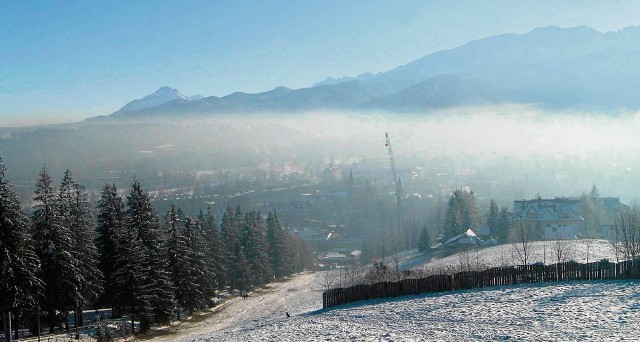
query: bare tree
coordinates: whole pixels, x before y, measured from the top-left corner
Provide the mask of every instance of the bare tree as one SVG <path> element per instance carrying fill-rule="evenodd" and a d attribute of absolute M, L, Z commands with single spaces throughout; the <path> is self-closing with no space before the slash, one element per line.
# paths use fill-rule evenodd
<path fill-rule="evenodd" d="M 336 283 L 336 276 L 335 271 L 329 270 L 326 271 L 322 273 L 324 274 L 320 277 L 319 282 L 320 286 L 325 290 L 323 291 L 327 291 L 335 287 Z"/>
<path fill-rule="evenodd" d="M 394 253 L 394 260 L 395 274 L 398 281 L 402 280 L 401 279 L 401 273 L 399 267 L 399 260 L 397 254 L 398 253 Z"/>
<path fill-rule="evenodd" d="M 520 221 L 514 221 L 514 228 L 512 231 L 512 237 L 513 255 L 516 260 L 522 265 L 528 265 L 531 261 L 534 251 L 532 239 L 533 233 L 531 226 L 524 223 Z"/>
<path fill-rule="evenodd" d="M 472 260 L 469 249 L 463 249 L 465 250 L 459 252 L 458 254 L 459 266 L 459 271 L 470 271 L 472 267 Z"/>
<path fill-rule="evenodd" d="M 620 212 L 616 217 L 615 233 L 616 239 L 615 248 L 627 259 L 637 259 L 640 255 L 640 208 L 638 203 L 634 203 L 628 208 Z"/>
<path fill-rule="evenodd" d="M 589 263 L 591 250 L 591 246 L 593 245 L 594 241 L 594 240 L 593 236 L 587 236 L 587 237 L 584 241 L 585 246 L 586 244 L 586 263 Z"/>
<path fill-rule="evenodd" d="M 482 260 L 480 259 L 479 248 L 478 246 L 469 246 L 461 250 L 458 254 L 457 252 L 458 260 L 457 271 L 481 271 L 488 268 L 487 264 Z M 504 262 L 502 264 L 506 265 L 510 263 Z"/>
<path fill-rule="evenodd" d="M 558 233 L 555 240 L 554 240 L 552 245 L 553 249 L 553 254 L 555 257 L 557 263 L 560 263 L 568 261 L 572 259 L 574 255 L 572 241 L 563 239 L 560 238 L 560 234 Z"/>
<path fill-rule="evenodd" d="M 617 264 L 620 260 L 620 254 L 619 237 L 619 233 L 617 228 L 613 229 L 613 239 L 609 241 L 611 247 L 614 253 L 616 262 Z"/>

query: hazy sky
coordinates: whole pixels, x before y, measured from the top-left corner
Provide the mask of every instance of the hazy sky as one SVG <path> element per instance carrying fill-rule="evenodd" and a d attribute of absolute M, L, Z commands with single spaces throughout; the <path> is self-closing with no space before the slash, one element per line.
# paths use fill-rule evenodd
<path fill-rule="evenodd" d="M 0 1 L 0 126 L 68 121 L 112 112 L 131 100 L 149 94 L 165 84 L 174 87 L 186 95 L 198 94 L 223 96 L 235 91 L 260 92 L 282 85 L 292 88 L 307 87 L 328 77 L 352 76 L 365 72 L 385 71 L 437 50 L 452 48 L 471 40 L 502 33 L 525 33 L 536 27 L 551 25 L 566 27 L 586 25 L 601 31 L 615 31 L 627 26 L 640 25 L 640 1 L 501 1 L 495 0 L 453 1 L 298 0 L 284 1 L 163 1 Z"/>

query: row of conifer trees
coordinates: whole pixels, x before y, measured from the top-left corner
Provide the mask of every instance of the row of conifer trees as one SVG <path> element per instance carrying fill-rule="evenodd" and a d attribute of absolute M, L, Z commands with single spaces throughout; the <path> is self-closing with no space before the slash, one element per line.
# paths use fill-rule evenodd
<path fill-rule="evenodd" d="M 29 327 L 35 334 L 41 321 L 53 332 L 56 326 L 66 325 L 67 313 L 74 310 L 81 326 L 81 310 L 89 308 L 112 308 L 114 316 L 128 316 L 131 320 L 140 322 L 140 331 L 147 331 L 153 323 L 167 323 L 185 314 L 212 306 L 216 291 L 225 290 L 245 291 L 302 269 L 310 259 L 312 252 L 299 238 L 283 229 L 275 213 L 268 213 L 266 219 L 258 212 L 245 212 L 227 207 L 219 226 L 212 210 L 208 208 L 195 217 L 189 217 L 173 204 L 161 220 L 157 216 L 151 200 L 138 181 L 133 181 L 127 196 L 121 196 L 115 184 L 109 182 L 103 186 L 97 205 L 90 203 L 86 189 L 74 180 L 71 171 L 66 171 L 60 184 L 57 188 L 45 166 L 37 178 L 30 216 L 23 210 L 13 187 L 5 178 L 5 167 L 0 159 L 0 312 L 13 314 L 13 328 Z"/>

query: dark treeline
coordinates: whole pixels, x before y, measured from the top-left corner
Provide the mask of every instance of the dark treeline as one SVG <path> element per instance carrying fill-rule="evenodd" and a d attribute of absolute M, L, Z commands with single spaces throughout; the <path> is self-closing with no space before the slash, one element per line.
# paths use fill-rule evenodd
<path fill-rule="evenodd" d="M 162 219 L 158 218 L 148 195 L 136 179 L 132 182 L 129 194 L 123 199 L 114 183 L 108 183 L 103 186 L 97 206 L 90 203 L 85 188 L 74 181 L 71 171 L 66 171 L 60 185 L 56 187 L 46 167 L 42 168 L 37 180 L 30 217 L 23 211 L 13 186 L 5 178 L 5 167 L 0 159 L 0 310 L 5 316 L 11 314 L 16 337 L 20 329 L 28 328 L 35 334 L 43 323 L 51 333 L 58 327 L 68 330 L 67 312 L 76 311 L 76 325 L 83 325 L 81 311 L 90 308 L 112 308 L 113 316 L 128 316 L 134 329 L 134 321 L 140 322 L 140 331 L 145 332 L 155 323 L 165 324 L 186 314 L 215 305 L 213 299 L 218 291 L 245 291 L 301 270 L 312 262 L 313 253 L 299 237 L 282 228 L 276 213 L 243 212 L 239 207 L 234 210 L 228 207 L 224 213 L 220 225 L 209 207 L 194 218 L 187 216 L 174 204 Z"/>

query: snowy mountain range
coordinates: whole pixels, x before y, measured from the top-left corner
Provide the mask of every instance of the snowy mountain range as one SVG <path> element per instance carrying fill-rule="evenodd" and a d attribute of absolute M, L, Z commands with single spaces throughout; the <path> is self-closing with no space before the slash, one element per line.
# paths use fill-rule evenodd
<path fill-rule="evenodd" d="M 279 87 L 264 93 L 250 94 L 238 92 L 222 97 L 186 97 L 173 88 L 163 87 L 156 92 L 141 99 L 132 101 L 111 115 L 119 118 L 130 117 L 227 114 L 257 112 L 295 112 L 326 109 L 343 110 L 371 110 L 425 113 L 431 110 L 458 106 L 515 103 L 533 104 L 545 109 L 559 109 L 609 112 L 640 109 L 640 98 L 635 91 L 640 88 L 640 64 L 636 61 L 640 53 L 640 27 L 631 27 L 615 32 L 602 33 L 588 27 L 562 28 L 550 26 L 533 30 L 525 34 L 503 34 L 473 41 L 453 49 L 433 53 L 388 71 L 376 74 L 367 73 L 354 77 L 328 78 L 308 88 L 294 89 Z"/>

